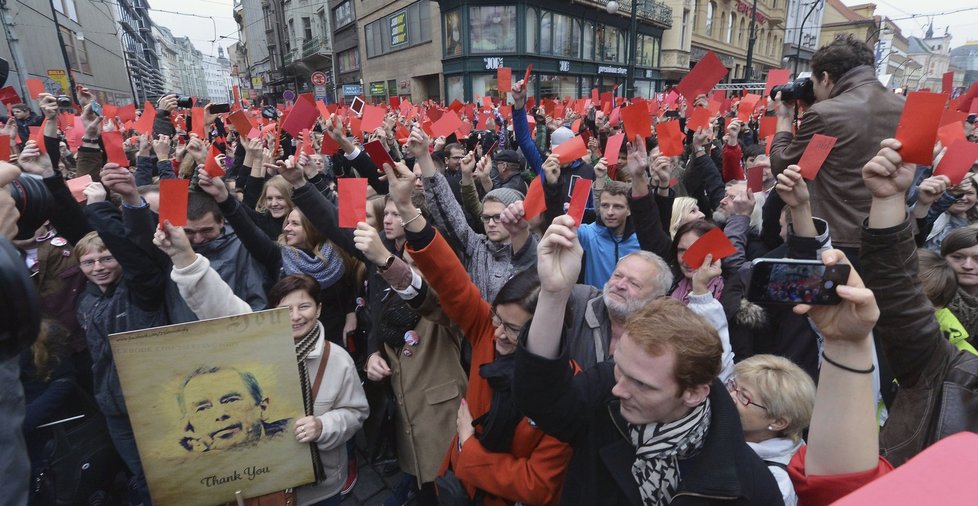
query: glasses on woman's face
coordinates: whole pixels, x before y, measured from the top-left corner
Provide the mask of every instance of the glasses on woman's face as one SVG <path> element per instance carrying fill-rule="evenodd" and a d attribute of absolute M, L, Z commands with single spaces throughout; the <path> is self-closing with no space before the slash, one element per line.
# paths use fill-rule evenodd
<path fill-rule="evenodd" d="M 517 325 L 503 321 L 495 311 L 491 310 L 492 324 L 493 322 L 494 327 L 502 327 L 505 334 L 511 339 L 516 339 L 523 329 L 523 325 Z"/>
<path fill-rule="evenodd" d="M 751 397 L 743 390 L 738 387 L 735 379 L 731 378 L 725 384 L 728 392 L 734 393 L 737 400 L 746 407 L 753 405 L 765 410 L 769 408 L 752 401 Z"/>
<path fill-rule="evenodd" d="M 99 258 L 81 261 L 78 263 L 82 266 L 88 268 L 92 268 L 97 262 L 103 266 L 108 266 L 116 264 L 116 259 L 110 255 L 99 257 Z"/>

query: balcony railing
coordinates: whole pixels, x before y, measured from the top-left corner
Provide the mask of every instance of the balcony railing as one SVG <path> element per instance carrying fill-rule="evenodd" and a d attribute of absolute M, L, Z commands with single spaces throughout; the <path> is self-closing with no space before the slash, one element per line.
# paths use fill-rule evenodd
<path fill-rule="evenodd" d="M 638 2 L 636 10 L 638 20 L 654 24 L 667 29 L 672 27 L 672 8 L 666 4 L 653 0 L 617 0 L 619 6 L 617 12 L 619 16 L 628 17 L 631 15 L 632 3 L 634 1 Z M 575 0 L 577 3 L 589 5 L 601 9 L 606 9 L 608 0 Z"/>
<path fill-rule="evenodd" d="M 302 57 L 305 58 L 315 54 L 328 53 L 330 49 L 326 43 L 326 40 L 322 37 L 314 37 L 304 42 L 302 46 Z"/>

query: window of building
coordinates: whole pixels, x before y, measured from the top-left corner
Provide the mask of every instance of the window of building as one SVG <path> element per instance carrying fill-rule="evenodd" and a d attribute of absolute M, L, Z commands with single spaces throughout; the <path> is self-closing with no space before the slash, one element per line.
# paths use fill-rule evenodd
<path fill-rule="evenodd" d="M 325 39 L 323 40 L 328 40 L 329 27 L 328 28 L 325 16 L 325 11 L 321 8 L 317 13 L 318 31 L 320 35 Z"/>
<path fill-rule="evenodd" d="M 713 37 L 713 19 L 715 12 L 716 6 L 715 2 L 711 1 L 707 3 L 706 9 L 707 8 L 706 12 L 704 32 L 706 36 Z"/>
<path fill-rule="evenodd" d="M 313 38 L 312 34 L 312 30 L 311 19 L 308 17 L 302 17 L 303 37 L 304 42 L 311 40 Z"/>
<path fill-rule="evenodd" d="M 444 13 L 444 40 L 443 44 L 445 49 L 445 55 L 449 57 L 454 56 L 461 56 L 463 52 L 463 44 L 462 33 L 461 14 L 459 9 Z"/>
<path fill-rule="evenodd" d="M 404 9 L 365 25 L 364 34 L 367 58 L 371 58 L 431 41 L 429 2 L 417 2 Z"/>
<path fill-rule="evenodd" d="M 734 14 L 731 12 L 727 14 L 727 20 L 724 41 L 729 44 L 732 42 L 733 29 L 734 21 Z"/>
<path fill-rule="evenodd" d="M 469 38 L 471 45 L 471 53 L 489 53 L 516 52 L 516 5 L 506 6 L 469 6 Z"/>
<path fill-rule="evenodd" d="M 53 4 L 55 9 L 60 13 L 65 15 L 72 20 L 77 22 L 78 20 L 75 4 L 75 0 L 53 0 Z"/>
<path fill-rule="evenodd" d="M 580 42 L 581 36 L 579 23 L 569 16 L 544 11 L 541 15 L 541 38 L 540 53 L 563 57 L 580 58 Z"/>
<path fill-rule="evenodd" d="M 543 98 L 560 98 L 568 96 L 573 97 L 579 96 L 578 93 L 577 76 L 555 75 L 540 75 L 540 96 Z"/>
<path fill-rule="evenodd" d="M 294 20 L 290 19 L 288 22 L 288 33 L 289 41 L 288 39 L 287 49 L 288 49 L 294 46 L 296 41 Z"/>
<path fill-rule="evenodd" d="M 654 81 L 642 80 L 635 80 L 633 85 L 634 85 L 634 96 L 649 99 L 653 98 L 654 88 L 655 90 Z"/>
<path fill-rule="evenodd" d="M 616 28 L 602 24 L 596 31 L 596 41 L 598 52 L 597 59 L 605 62 L 624 63 L 627 50 L 627 46 L 624 33 Z"/>
<path fill-rule="evenodd" d="M 64 26 L 60 27 L 64 41 L 65 47 L 72 70 L 88 74 L 92 74 L 88 58 L 86 40 L 78 40 L 76 34 Z"/>
<path fill-rule="evenodd" d="M 594 23 L 587 21 L 582 22 L 583 32 L 583 41 L 582 58 L 590 60 L 594 58 L 594 42 L 595 32 Z"/>
<path fill-rule="evenodd" d="M 685 44 L 687 33 L 687 28 L 689 21 L 689 16 L 690 12 L 688 9 L 684 9 L 683 11 L 681 27 L 681 33 L 680 46 L 685 48 Z"/>
<path fill-rule="evenodd" d="M 446 76 L 445 81 L 447 90 L 446 97 L 446 103 L 449 103 L 455 100 L 464 101 L 464 85 L 462 75 L 456 76 Z"/>
<path fill-rule="evenodd" d="M 272 24 L 272 17 L 270 9 L 268 6 L 263 6 L 263 18 L 264 22 L 265 30 L 268 31 L 272 30 L 273 25 Z"/>
<path fill-rule="evenodd" d="M 338 64 L 340 73 L 344 73 L 358 70 L 360 65 L 358 52 L 356 47 L 337 54 Z"/>
<path fill-rule="evenodd" d="M 536 37 L 538 30 L 538 17 L 536 9 L 532 8 L 527 8 L 526 13 L 526 52 L 531 53 L 537 53 L 538 49 Z"/>
<path fill-rule="evenodd" d="M 739 25 L 738 34 L 738 46 L 744 46 L 744 39 L 746 31 L 747 31 L 745 18 L 741 17 Z"/>
<path fill-rule="evenodd" d="M 637 57 L 636 61 L 638 65 L 648 67 L 659 67 L 659 62 L 660 42 L 659 38 L 651 35 L 642 34 L 638 35 Z"/>
<path fill-rule="evenodd" d="M 337 6 L 333 11 L 333 15 L 337 29 L 345 26 L 353 22 L 355 19 L 352 0 L 347 0 Z"/>
<path fill-rule="evenodd" d="M 407 11 L 405 10 L 393 15 L 389 18 L 390 38 L 390 45 L 392 48 L 402 46 L 408 42 L 407 19 Z"/>

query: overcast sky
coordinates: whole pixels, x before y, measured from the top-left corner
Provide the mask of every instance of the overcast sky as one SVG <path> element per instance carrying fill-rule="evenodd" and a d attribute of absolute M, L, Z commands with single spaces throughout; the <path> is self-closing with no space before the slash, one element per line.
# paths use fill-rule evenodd
<path fill-rule="evenodd" d="M 204 53 L 217 56 L 217 44 L 226 48 L 237 41 L 237 25 L 233 18 L 233 0 L 149 0 L 151 17 L 154 22 L 171 30 L 175 36 L 185 36 L 190 38 L 196 48 Z M 215 38 L 215 25 L 217 36 L 228 36 L 234 39 L 219 39 L 217 43 L 211 43 Z M 161 10 L 193 14 L 199 17 L 161 12 Z"/>
<path fill-rule="evenodd" d="M 978 0 L 894 0 L 842 0 L 848 6 L 874 2 L 877 6 L 875 14 L 891 18 L 899 26 L 904 36 L 923 36 L 929 23 L 933 19 L 935 35 L 943 34 L 946 26 L 952 37 L 951 47 L 957 47 L 964 44 L 968 39 L 978 40 Z M 937 15 L 932 18 L 927 15 L 946 13 L 953 11 L 960 11 L 952 14 Z M 911 19 L 902 19 L 915 16 Z"/>

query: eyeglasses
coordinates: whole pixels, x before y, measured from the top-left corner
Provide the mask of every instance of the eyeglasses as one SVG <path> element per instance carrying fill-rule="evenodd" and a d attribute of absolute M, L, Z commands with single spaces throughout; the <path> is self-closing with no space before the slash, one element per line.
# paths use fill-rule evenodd
<path fill-rule="evenodd" d="M 495 311 L 491 310 L 490 313 L 492 318 L 492 322 L 495 327 L 502 327 L 504 332 L 508 337 L 515 338 L 523 331 L 523 325 L 517 325 L 505 322 L 497 315 Z"/>
<path fill-rule="evenodd" d="M 116 259 L 111 255 L 107 255 L 96 259 L 86 260 L 79 262 L 82 267 L 91 268 L 97 263 L 106 266 L 111 265 L 116 263 Z"/>
<path fill-rule="evenodd" d="M 500 214 L 497 214 L 493 215 L 481 215 L 480 217 L 483 223 L 487 224 L 491 221 L 497 223 L 501 223 L 501 216 Z"/>
<path fill-rule="evenodd" d="M 753 405 L 765 410 L 769 409 L 768 408 L 753 401 L 747 393 L 738 387 L 735 379 L 731 378 L 725 384 L 728 392 L 735 393 L 738 401 L 746 407 Z"/>

